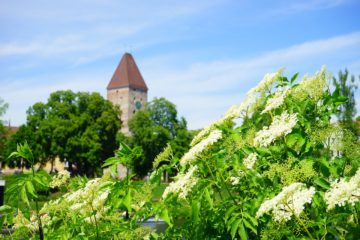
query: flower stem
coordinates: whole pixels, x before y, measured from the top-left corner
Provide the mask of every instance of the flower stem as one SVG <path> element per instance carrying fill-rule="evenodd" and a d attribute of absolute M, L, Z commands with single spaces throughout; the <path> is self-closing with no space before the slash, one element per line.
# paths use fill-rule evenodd
<path fill-rule="evenodd" d="M 33 199 L 35 200 L 36 211 L 37 218 L 38 224 L 39 234 L 40 240 L 44 240 L 44 236 L 43 231 L 41 219 L 39 212 L 39 209 L 37 197 Z M 32 160 L 31 164 L 33 179 L 35 176 L 35 172 L 34 163 Z"/>

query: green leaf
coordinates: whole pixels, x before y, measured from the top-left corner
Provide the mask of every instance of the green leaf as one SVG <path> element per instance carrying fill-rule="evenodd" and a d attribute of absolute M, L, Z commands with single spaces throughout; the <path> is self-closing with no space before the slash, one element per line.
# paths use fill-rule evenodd
<path fill-rule="evenodd" d="M 130 189 L 122 201 L 122 203 L 130 213 L 131 211 L 131 192 Z"/>
<path fill-rule="evenodd" d="M 197 200 L 193 200 L 192 203 L 192 220 L 195 224 L 196 223 L 199 221 L 200 203 L 198 200 Z"/>
<path fill-rule="evenodd" d="M 243 215 L 252 222 L 252 225 L 257 226 L 258 226 L 258 223 L 255 217 L 251 216 L 248 212 L 244 212 Z"/>
<path fill-rule="evenodd" d="M 20 192 L 20 198 L 27 206 L 31 206 L 30 205 L 27 194 L 25 186 L 22 186 Z"/>
<path fill-rule="evenodd" d="M 0 206 L 0 214 L 5 214 L 12 213 L 14 209 L 10 206 L 6 205 L 2 205 L 4 206 Z"/>
<path fill-rule="evenodd" d="M 319 186 L 327 190 L 330 189 L 330 183 L 329 183 L 323 178 L 318 178 L 314 180 L 314 183 Z"/>
<path fill-rule="evenodd" d="M 238 206 L 234 206 L 230 207 L 226 212 L 225 215 L 225 221 L 227 221 L 233 212 L 236 208 Z"/>
<path fill-rule="evenodd" d="M 298 72 L 296 73 L 292 76 L 292 77 L 290 81 L 291 84 L 295 81 L 299 74 Z"/>
<path fill-rule="evenodd" d="M 213 201 L 211 197 L 208 189 L 206 187 L 204 192 L 206 201 L 209 203 L 211 210 L 213 207 Z"/>
<path fill-rule="evenodd" d="M 35 198 L 37 198 L 37 196 L 35 192 L 35 189 L 32 183 L 30 182 L 32 181 L 26 181 L 26 186 L 25 184 L 27 192 Z"/>
<path fill-rule="evenodd" d="M 248 238 L 248 236 L 245 228 L 242 222 L 241 223 L 239 227 L 239 234 L 242 240 L 247 240 Z"/>
<path fill-rule="evenodd" d="M 232 239 L 234 239 L 236 233 L 241 222 L 242 225 L 242 220 L 240 219 L 238 219 L 232 223 L 231 228 L 231 233 L 230 231 Z"/>
<path fill-rule="evenodd" d="M 161 219 L 165 221 L 171 228 L 173 225 L 171 222 L 168 212 L 169 211 L 165 208 L 166 209 L 162 210 L 161 215 L 160 214 Z"/>
<path fill-rule="evenodd" d="M 257 229 L 248 221 L 244 218 L 243 217 L 243 221 L 246 227 L 250 229 L 256 234 L 257 234 Z"/>
<path fill-rule="evenodd" d="M 288 135 L 286 138 L 286 145 L 291 148 L 292 148 L 298 152 L 302 147 L 305 143 L 306 141 L 301 134 L 297 133 L 295 133 Z"/>

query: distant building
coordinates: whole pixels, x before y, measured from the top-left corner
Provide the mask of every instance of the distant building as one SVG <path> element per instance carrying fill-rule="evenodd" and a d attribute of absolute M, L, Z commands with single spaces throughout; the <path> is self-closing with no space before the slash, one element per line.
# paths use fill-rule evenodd
<path fill-rule="evenodd" d="M 113 75 L 107 87 L 107 99 L 115 105 L 119 106 L 121 110 L 121 116 L 122 126 L 121 130 L 125 135 L 130 135 L 129 127 L 128 122 L 135 113 L 137 111 L 143 109 L 147 101 L 147 96 L 148 88 L 136 64 L 134 59 L 131 54 L 125 53 L 122 58 Z"/>

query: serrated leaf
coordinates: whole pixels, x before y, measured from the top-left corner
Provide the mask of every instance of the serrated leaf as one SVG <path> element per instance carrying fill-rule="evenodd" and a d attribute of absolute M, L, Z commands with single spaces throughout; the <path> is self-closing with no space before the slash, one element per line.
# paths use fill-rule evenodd
<path fill-rule="evenodd" d="M 298 77 L 299 73 L 297 73 L 299 72 L 295 73 L 292 77 L 290 81 L 290 83 L 293 83 L 296 79 Z"/>
<path fill-rule="evenodd" d="M 164 220 L 171 228 L 172 224 L 168 213 L 168 211 L 165 207 L 164 211 L 163 209 L 160 216 L 162 220 Z"/>
<path fill-rule="evenodd" d="M 232 239 L 234 239 L 236 233 L 238 229 L 239 225 L 240 224 L 242 220 L 240 219 L 238 219 L 232 223 L 231 227 L 231 231 L 230 231 Z"/>
<path fill-rule="evenodd" d="M 242 213 L 244 214 L 244 216 L 252 222 L 252 225 L 257 226 L 258 226 L 258 223 L 255 217 L 252 216 L 247 212 Z"/>
<path fill-rule="evenodd" d="M 314 183 L 319 186 L 327 190 L 330 189 L 330 183 L 329 183 L 323 178 L 318 178 L 314 180 Z"/>
<path fill-rule="evenodd" d="M 213 207 L 213 201 L 211 197 L 208 189 L 206 187 L 204 193 L 206 201 L 209 203 L 211 210 Z"/>
<path fill-rule="evenodd" d="M 242 240 L 247 240 L 248 238 L 247 232 L 242 222 L 241 223 L 239 227 L 239 234 Z"/>
<path fill-rule="evenodd" d="M 35 192 L 35 189 L 32 183 L 30 182 L 32 181 L 26 181 L 25 185 L 26 187 L 27 192 L 35 198 L 37 198 L 37 196 Z"/>
<path fill-rule="evenodd" d="M 31 206 L 30 205 L 27 194 L 25 186 L 22 186 L 20 192 L 20 198 L 27 206 Z"/>
<path fill-rule="evenodd" d="M 256 234 L 257 234 L 257 229 L 248 221 L 244 218 L 243 217 L 243 221 L 246 227 L 250 229 Z"/>
<path fill-rule="evenodd" d="M 131 192 L 130 189 L 122 201 L 122 203 L 129 212 L 131 212 Z"/>
<path fill-rule="evenodd" d="M 193 200 L 191 205 L 192 209 L 192 221 L 195 223 L 197 223 L 199 220 L 200 202 L 197 200 Z"/>
<path fill-rule="evenodd" d="M 0 214 L 7 214 L 13 212 L 14 209 L 10 206 L 6 205 L 2 205 L 4 206 L 0 206 Z"/>
<path fill-rule="evenodd" d="M 230 216 L 236 208 L 238 206 L 233 206 L 231 207 L 226 211 L 225 216 L 225 221 L 227 221 Z"/>

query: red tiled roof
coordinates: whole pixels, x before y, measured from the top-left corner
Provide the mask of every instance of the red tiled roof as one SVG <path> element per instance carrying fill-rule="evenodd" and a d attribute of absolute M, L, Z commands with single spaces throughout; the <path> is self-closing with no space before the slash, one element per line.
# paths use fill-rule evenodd
<path fill-rule="evenodd" d="M 147 91 L 148 89 L 144 80 L 131 54 L 127 53 L 125 53 L 122 58 L 111 79 L 107 87 L 108 91 L 110 89 L 114 89 L 124 87 L 131 87 L 142 90 Z"/>

